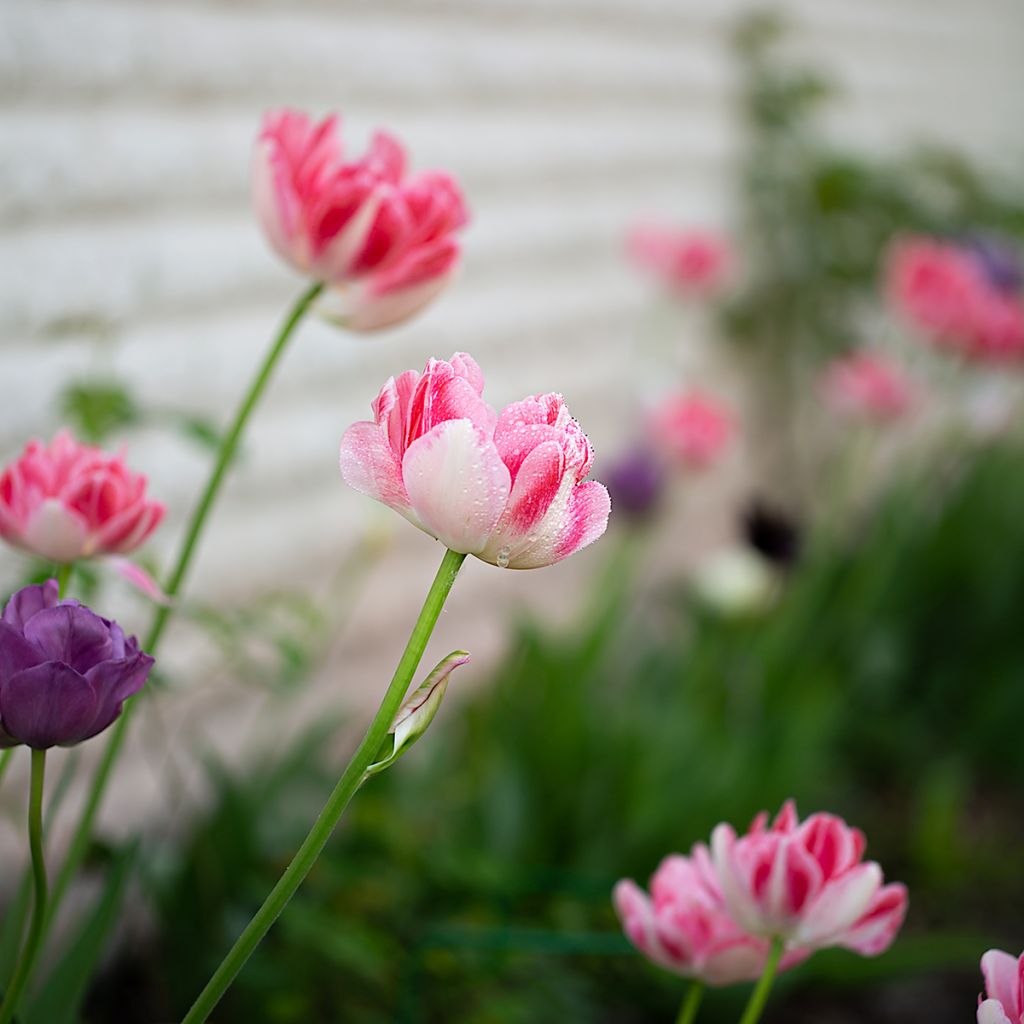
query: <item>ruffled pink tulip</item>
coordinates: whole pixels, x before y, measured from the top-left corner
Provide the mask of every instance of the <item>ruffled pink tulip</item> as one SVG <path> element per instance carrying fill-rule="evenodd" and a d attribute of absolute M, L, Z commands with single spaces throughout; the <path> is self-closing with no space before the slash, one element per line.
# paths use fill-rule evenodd
<path fill-rule="evenodd" d="M 739 838 L 729 824 L 717 825 L 712 837 L 713 858 L 727 906 L 735 921 L 752 934 L 786 939 L 788 948 L 815 949 L 839 945 L 869 957 L 878 954 L 891 944 L 905 916 L 908 895 L 902 884 L 885 885 L 879 864 L 862 860 L 865 843 L 863 834 L 833 815 L 817 813 L 800 823 L 793 802 L 789 801 L 769 828 L 766 813 L 758 816 L 747 833 Z"/>
<path fill-rule="evenodd" d="M 140 546 L 158 526 L 164 515 L 164 505 L 146 498 L 146 478 L 127 469 L 121 455 L 113 456 L 96 447 L 80 444 L 68 432 L 59 433 L 48 446 L 39 441 L 29 442 L 22 456 L 8 466 L 0 477 L 0 535 L 10 543 L 55 563 L 67 564 L 81 558 L 130 552 Z"/>
<path fill-rule="evenodd" d="M 724 453 L 734 432 L 733 418 L 724 405 L 711 396 L 697 392 L 670 397 L 656 408 L 649 420 L 649 427 L 656 445 L 691 469 L 704 469 L 717 462 Z"/>
<path fill-rule="evenodd" d="M 351 330 L 372 330 L 392 325 L 413 315 L 439 293 L 451 279 L 461 254 L 454 235 L 468 220 L 460 188 L 451 176 L 434 170 L 407 177 L 405 150 L 395 138 L 381 131 L 373 137 L 367 154 L 359 160 L 344 161 L 335 116 L 316 123 L 303 113 L 287 110 L 266 114 L 256 147 L 253 169 L 253 195 L 258 216 L 274 249 L 298 270 L 341 291 L 339 315 Z"/>
<path fill-rule="evenodd" d="M 892 247 L 887 264 L 887 288 L 891 302 L 904 319 L 938 346 L 954 351 L 966 358 L 983 361 L 1013 361 L 1024 357 L 1024 295 L 1002 276 L 994 275 L 991 263 L 978 248 L 964 247 L 927 238 L 912 238 L 899 241 Z"/>
<path fill-rule="evenodd" d="M 999 950 L 988 950 L 981 959 L 981 967 L 985 981 L 986 991 L 984 1000 L 979 999 L 977 1018 L 978 1024 L 1024 1024 L 1024 953 L 1018 958 Z"/>
<path fill-rule="evenodd" d="M 410 371 L 387 381 L 373 405 L 374 420 L 357 423 L 348 429 L 341 442 L 340 465 L 343 478 L 351 487 L 384 503 L 454 551 L 473 555 L 503 568 L 534 568 L 554 563 L 596 540 L 605 531 L 610 505 L 607 490 L 598 482 L 584 482 L 594 458 L 588 441 L 558 394 L 538 395 L 510 405 L 498 415 L 482 398 L 483 376 L 474 359 L 459 352 L 449 361 L 431 359 L 422 374 Z"/>
<path fill-rule="evenodd" d="M 833 409 L 843 415 L 870 420 L 887 421 L 898 419 L 909 411 L 914 401 L 914 389 L 905 373 L 899 366 L 880 355 L 863 351 L 835 360 L 827 369 L 822 382 L 825 399 Z"/>
<path fill-rule="evenodd" d="M 651 879 L 649 896 L 631 880 L 622 880 L 615 887 L 613 901 L 627 937 L 640 952 L 653 962 L 676 974 L 697 979 L 711 985 L 722 986 L 759 977 L 764 969 L 770 946 L 764 937 L 751 935 L 736 924 L 726 908 L 718 878 L 705 845 L 696 844 L 690 856 L 672 855 L 664 859 Z M 802 960 L 806 954 L 795 952 L 786 954 L 781 965 L 784 970 Z"/>
<path fill-rule="evenodd" d="M 707 295 L 718 292 L 728 276 L 731 260 L 728 243 L 724 238 L 711 232 L 694 229 L 676 229 L 659 225 L 649 224 L 638 226 L 631 231 L 627 239 L 627 249 L 636 263 L 658 277 L 669 287 L 680 292 Z"/>

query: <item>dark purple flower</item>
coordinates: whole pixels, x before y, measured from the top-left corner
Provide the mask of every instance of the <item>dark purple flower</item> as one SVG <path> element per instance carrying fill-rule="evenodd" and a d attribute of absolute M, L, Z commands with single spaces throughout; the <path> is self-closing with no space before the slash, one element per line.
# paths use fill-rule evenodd
<path fill-rule="evenodd" d="M 1012 247 L 990 236 L 977 234 L 968 237 L 966 241 L 967 247 L 977 262 L 991 286 L 1002 292 L 1011 294 L 1019 292 L 1024 284 L 1024 274 L 1019 257 Z"/>
<path fill-rule="evenodd" d="M 661 497 L 665 482 L 665 470 L 653 453 L 645 447 L 637 446 L 605 468 L 602 475 L 610 494 L 616 514 L 635 520 L 645 519 L 653 513 Z"/>
<path fill-rule="evenodd" d="M 44 584 L 24 587 L 11 598 L 0 619 L 0 748 L 24 743 L 36 749 L 72 745 L 91 737 L 108 727 L 120 714 L 123 701 L 142 688 L 155 661 L 140 651 L 135 637 L 126 637 L 121 627 L 72 600 L 60 601 L 57 581 L 50 580 Z"/>

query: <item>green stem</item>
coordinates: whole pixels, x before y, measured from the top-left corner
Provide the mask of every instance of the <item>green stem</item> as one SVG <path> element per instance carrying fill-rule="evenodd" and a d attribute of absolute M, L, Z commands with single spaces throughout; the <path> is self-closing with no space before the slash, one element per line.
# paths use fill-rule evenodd
<path fill-rule="evenodd" d="M 11 747 L 4 750 L 0 755 L 0 781 L 1 783 L 7 771 L 13 757 L 14 751 L 17 748 Z"/>
<path fill-rule="evenodd" d="M 73 569 L 73 563 L 64 563 L 57 566 L 57 578 L 59 590 L 59 597 L 64 598 L 67 594 L 69 584 Z"/>
<path fill-rule="evenodd" d="M 689 987 L 680 1008 L 676 1024 L 694 1024 L 703 997 L 705 986 L 700 980 L 694 980 Z"/>
<path fill-rule="evenodd" d="M 753 991 L 742 1016 L 739 1024 L 755 1024 L 760 1018 L 768 998 L 784 949 L 784 940 L 778 937 L 773 939 L 764 970 Z"/>
<path fill-rule="evenodd" d="M 363 781 L 366 769 L 375 759 L 406 694 L 442 608 L 466 556 L 447 550 L 435 577 L 387 691 L 369 728 L 303 843 L 271 892 L 239 937 L 183 1019 L 181 1024 L 201 1024 L 206 1021 L 243 966 L 285 907 L 312 867 L 342 816 L 349 802 Z"/>
<path fill-rule="evenodd" d="M 222 441 L 214 467 L 192 516 L 176 563 L 164 587 L 165 594 L 172 600 L 179 594 L 209 514 L 235 455 L 246 424 L 263 393 L 297 326 L 323 288 L 322 283 L 316 283 L 299 297 L 283 323 Z M 137 702 L 130 699 L 112 729 L 102 758 L 96 770 L 89 793 L 63 865 L 57 877 L 47 920 L 48 927 L 88 849 L 95 820 L 113 768 L 123 747 L 128 725 Z M 174 608 L 171 604 L 158 607 L 143 648 L 150 656 L 154 654 Z"/>
<path fill-rule="evenodd" d="M 32 919 L 27 940 L 0 1009 L 0 1024 L 10 1024 L 20 999 L 26 987 L 43 939 L 47 900 L 47 881 L 44 857 L 42 811 L 46 751 L 32 749 L 28 824 L 35 896 Z"/>

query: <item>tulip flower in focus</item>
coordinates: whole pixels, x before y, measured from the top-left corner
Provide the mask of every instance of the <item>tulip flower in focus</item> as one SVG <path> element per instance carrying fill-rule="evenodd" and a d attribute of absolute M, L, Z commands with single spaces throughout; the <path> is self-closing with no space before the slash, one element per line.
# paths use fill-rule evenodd
<path fill-rule="evenodd" d="M 121 713 L 123 701 L 141 690 L 154 663 L 152 658 L 140 651 L 136 638 L 126 636 L 118 624 L 100 617 L 74 600 L 60 601 L 57 581 L 51 580 L 44 584 L 24 587 L 11 598 L 0 619 L 0 747 L 24 744 L 36 749 L 71 745 L 94 736 L 108 727 Z"/>
<path fill-rule="evenodd" d="M 935 344 L 973 360 L 995 362 L 1015 361 L 1024 357 L 1024 298 L 1019 267 L 1008 252 L 999 247 L 978 242 L 962 245 L 926 238 L 911 238 L 898 241 L 891 250 L 887 267 L 887 288 L 891 302 L 903 318 Z"/>
<path fill-rule="evenodd" d="M 981 967 L 985 981 L 985 1000 L 979 1000 L 977 1015 L 977 1024 L 1022 1024 L 1024 1020 L 1024 953 L 1018 958 L 999 950 L 988 950 L 981 959 Z"/>
<path fill-rule="evenodd" d="M 22 456 L 7 466 L 0 477 L 0 536 L 12 544 L 55 563 L 67 564 L 81 558 L 128 553 L 141 545 L 163 520 L 165 506 L 146 497 L 147 478 L 129 471 L 121 455 L 111 456 L 100 449 L 77 442 L 68 432 L 61 432 L 48 446 L 37 440 L 29 443 Z"/>
<path fill-rule="evenodd" d="M 784 938 L 787 948 L 811 950 L 840 945 L 866 956 L 877 955 L 889 947 L 902 923 L 907 907 L 907 891 L 901 884 L 884 885 L 881 868 L 876 862 L 863 862 L 864 835 L 836 816 L 818 813 L 801 822 L 790 800 L 769 827 L 766 813 L 758 816 L 746 834 L 738 837 L 730 824 L 719 824 L 712 834 L 712 855 L 726 904 L 735 921 L 752 935 Z"/>
<path fill-rule="evenodd" d="M 756 979 L 764 970 L 769 950 L 769 940 L 745 932 L 732 918 L 726 908 L 720 885 L 706 846 L 697 843 L 690 856 L 672 855 L 664 859 L 651 879 L 649 896 L 631 880 L 621 880 L 615 887 L 613 901 L 624 930 L 631 943 L 651 961 L 674 973 L 719 986 Z M 781 966 L 785 969 L 805 958 L 802 953 L 786 955 Z"/>
<path fill-rule="evenodd" d="M 598 539 L 606 528 L 611 502 L 603 484 L 586 480 L 594 457 L 589 442 L 557 393 L 534 396 L 512 404 L 498 414 L 482 399 L 484 377 L 474 359 L 459 352 L 449 361 L 431 359 L 422 374 L 411 370 L 387 381 L 372 406 L 374 420 L 357 423 L 347 430 L 341 443 L 340 464 L 343 479 L 353 488 L 389 506 L 455 552 L 471 554 L 502 568 L 536 568 L 554 563 Z"/>
<path fill-rule="evenodd" d="M 649 419 L 649 431 L 656 446 L 691 470 L 708 468 L 724 454 L 734 432 L 733 420 L 728 410 L 715 398 L 697 391 L 670 397 L 654 410 Z"/>
<path fill-rule="evenodd" d="M 317 123 L 299 111 L 287 110 L 266 114 L 256 146 L 253 165 L 253 197 L 259 219 L 274 249 L 296 269 L 338 291 L 339 316 L 350 330 L 369 331 L 402 322 L 430 302 L 450 282 L 461 255 L 455 233 L 468 222 L 460 187 L 449 174 L 433 170 L 409 176 L 404 148 L 394 137 L 381 131 L 374 135 L 366 155 L 354 160 L 344 158 L 337 117 L 328 117 Z"/>
<path fill-rule="evenodd" d="M 907 376 L 899 366 L 882 356 L 863 351 L 835 360 L 827 369 L 822 382 L 824 397 L 832 409 L 844 416 L 877 421 L 890 421 L 900 418 L 911 409 L 914 399 L 914 390 Z"/>
<path fill-rule="evenodd" d="M 720 291 L 728 275 L 731 262 L 728 244 L 724 238 L 711 232 L 694 229 L 676 229 L 654 224 L 636 226 L 627 237 L 627 250 L 637 264 L 660 278 L 665 285 L 678 292 L 708 296 Z"/>

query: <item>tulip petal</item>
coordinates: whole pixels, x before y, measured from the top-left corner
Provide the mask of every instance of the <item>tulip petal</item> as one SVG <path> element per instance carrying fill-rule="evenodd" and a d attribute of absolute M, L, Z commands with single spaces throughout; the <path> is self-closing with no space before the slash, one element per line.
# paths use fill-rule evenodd
<path fill-rule="evenodd" d="M 55 745 L 76 742 L 86 734 L 96 715 L 97 699 L 95 691 L 85 678 L 66 665 L 56 662 L 47 662 L 16 674 L 0 686 L 0 718 L 6 731 L 18 740 L 36 749 L 46 749 Z"/>
<path fill-rule="evenodd" d="M 836 940 L 866 913 L 882 883 L 882 871 L 876 862 L 867 862 L 853 868 L 840 877 L 829 881 L 818 897 L 805 913 L 795 936 L 798 944 L 812 946 L 826 945 Z"/>
<path fill-rule="evenodd" d="M 571 490 L 566 528 L 559 541 L 557 548 L 557 558 L 562 559 L 582 549 L 601 537 L 606 530 L 611 508 L 610 497 L 606 487 L 599 482 L 591 481 L 579 484 Z"/>
<path fill-rule="evenodd" d="M 979 1005 L 977 1013 L 977 1024 L 1014 1024 L 1006 1014 L 1003 1004 L 994 999 L 987 999 Z"/>
<path fill-rule="evenodd" d="M 88 527 L 84 518 L 66 506 L 58 499 L 51 498 L 42 501 L 27 523 L 20 541 L 20 545 L 43 557 L 59 564 L 71 563 L 81 556 L 88 534 Z"/>
<path fill-rule="evenodd" d="M 1001 950 L 991 949 L 981 957 L 981 969 L 985 980 L 986 994 L 990 999 L 999 1001 L 1009 1014 L 1017 1010 L 1021 997 L 1021 960 Z M 1024 1012 L 1024 1006 L 1019 1009 Z"/>
<path fill-rule="evenodd" d="M 14 627 L 5 622 L 0 622 L 0 680 L 7 679 L 17 673 L 47 660 L 46 656 L 35 644 L 28 640 Z"/>
<path fill-rule="evenodd" d="M 73 666 L 83 672 L 112 655 L 112 643 L 109 624 L 85 607 L 67 604 L 61 604 L 54 608 L 45 609 L 32 617 L 25 627 L 24 634 L 26 639 L 38 646 L 46 658 Z"/>
<path fill-rule="evenodd" d="M 906 887 L 898 882 L 882 887 L 874 897 L 865 914 L 842 936 L 841 944 L 863 956 L 875 956 L 885 951 L 893 941 L 903 922 L 907 910 L 908 896 Z"/>
<path fill-rule="evenodd" d="M 19 630 L 23 630 L 28 620 L 43 609 L 55 607 L 59 601 L 59 585 L 57 580 L 51 579 L 42 584 L 26 586 L 13 595 L 4 610 L 2 618 L 5 623 Z"/>
<path fill-rule="evenodd" d="M 488 435 L 466 418 L 441 423 L 412 443 L 406 452 L 402 465 L 402 478 L 413 509 L 426 530 L 452 550 L 461 553 L 475 553 L 483 549 L 505 506 L 510 490 L 509 473 Z"/>
<path fill-rule="evenodd" d="M 97 695 L 97 704 L 92 723 L 81 739 L 87 739 L 103 731 L 120 715 L 124 700 L 138 692 L 146 682 L 155 660 L 151 657 L 141 652 L 128 659 L 101 663 L 95 666 L 86 673 L 86 678 Z"/>
<path fill-rule="evenodd" d="M 401 466 L 384 433 L 378 425 L 369 421 L 363 421 L 350 426 L 341 440 L 339 463 L 342 477 L 349 486 L 404 514 L 410 509 L 410 502 L 402 477 Z"/>

